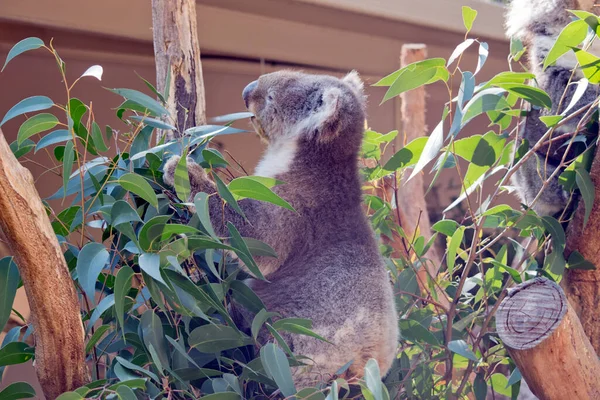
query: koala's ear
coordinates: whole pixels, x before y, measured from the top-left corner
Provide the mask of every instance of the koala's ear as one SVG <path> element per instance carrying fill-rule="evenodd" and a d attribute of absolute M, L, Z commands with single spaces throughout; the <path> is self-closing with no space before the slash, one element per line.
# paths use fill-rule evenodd
<path fill-rule="evenodd" d="M 314 117 L 314 131 L 316 134 L 318 140 L 326 142 L 331 140 L 337 136 L 340 130 L 341 126 L 342 92 L 339 88 L 331 87 L 324 90 L 322 97 L 322 105 L 320 110 Z"/>
<path fill-rule="evenodd" d="M 360 97 L 364 96 L 364 84 L 357 71 L 353 70 L 344 77 L 342 81 L 349 85 L 350 87 L 357 96 Z"/>

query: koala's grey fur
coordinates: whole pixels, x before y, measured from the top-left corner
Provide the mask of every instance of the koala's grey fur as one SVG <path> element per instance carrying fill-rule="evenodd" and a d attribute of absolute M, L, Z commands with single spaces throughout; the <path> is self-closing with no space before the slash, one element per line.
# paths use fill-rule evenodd
<path fill-rule="evenodd" d="M 542 69 L 544 60 L 561 31 L 572 19 L 568 9 L 579 9 L 597 14 L 600 8 L 594 6 L 594 0 L 513 0 L 509 8 L 506 21 L 507 35 L 522 40 L 528 49 L 529 65 L 530 69 L 535 75 L 539 87 L 548 93 L 552 101 L 552 110 L 532 108 L 526 119 L 520 137 L 527 139 L 531 149 L 548 130 L 538 117 L 549 115 L 559 115 L 569 104 L 576 88 L 576 82 L 583 77 L 579 68 L 573 73 L 577 63 L 575 56 L 572 51 L 559 58 L 554 66 Z M 558 182 L 558 173 L 548 184 L 538 200 L 532 206 L 532 202 L 542 188 L 542 183 L 560 166 L 570 137 L 542 147 L 513 175 L 512 181 L 524 203 L 531 206 L 539 215 L 551 215 L 562 211 L 566 206 L 570 196 Z M 595 100 L 598 96 L 598 86 L 590 84 L 583 95 L 569 112 L 570 113 Z M 574 118 L 567 124 L 554 130 L 553 136 L 575 131 L 582 115 Z M 564 161 L 572 160 L 586 148 L 582 143 L 574 143 Z M 588 51 L 600 55 L 600 39 L 596 39 Z M 595 137 L 597 128 L 593 128 L 591 132 L 587 131 L 578 132 Z M 565 88 L 566 93 L 561 103 Z M 588 138 L 588 143 L 594 140 Z"/>
<path fill-rule="evenodd" d="M 253 124 L 269 145 L 254 175 L 274 177 L 287 183 L 274 187 L 274 191 L 292 205 L 298 213 L 270 204 L 249 199 L 240 200 L 239 204 L 248 218 L 247 223 L 229 206 L 224 207 L 213 183 L 198 164 L 188 163 L 193 198 L 198 191 L 211 194 L 209 206 L 213 225 L 220 236 L 229 236 L 224 223 L 232 222 L 243 236 L 255 238 L 268 243 L 276 252 L 279 258 L 258 257 L 257 262 L 261 271 L 269 282 L 252 279 L 250 285 L 267 306 L 268 311 L 278 312 L 285 317 L 310 318 L 315 331 L 329 340 L 330 344 L 305 336 L 285 335 L 294 352 L 311 358 L 310 366 L 294 368 L 294 378 L 299 388 L 329 378 L 348 361 L 353 360 L 346 376 L 363 376 L 366 360 L 376 358 L 383 375 L 388 371 L 395 357 L 398 340 L 397 316 L 392 289 L 374 234 L 361 206 L 362 198 L 358 161 L 365 117 L 365 99 L 361 80 L 355 72 L 342 79 L 287 71 L 282 71 L 261 76 L 245 100 L 249 109 L 254 113 Z M 172 185 L 178 157 L 172 157 L 165 166 L 165 181 Z"/>

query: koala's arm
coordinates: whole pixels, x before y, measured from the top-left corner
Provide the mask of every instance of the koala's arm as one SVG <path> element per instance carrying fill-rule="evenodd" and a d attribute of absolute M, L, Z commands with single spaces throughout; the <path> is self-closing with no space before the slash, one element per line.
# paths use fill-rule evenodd
<path fill-rule="evenodd" d="M 190 159 L 187 159 L 187 166 L 191 189 L 189 201 L 193 201 L 197 193 L 203 192 L 209 194 L 209 211 L 213 227 L 217 235 L 224 237 L 229 236 L 229 232 L 227 228 L 227 223 L 230 222 L 237 228 L 242 236 L 256 238 L 254 227 L 252 223 L 253 217 L 256 213 L 257 203 L 248 199 L 239 201 L 238 204 L 249 220 L 247 221 L 240 215 L 229 205 L 223 203 L 222 199 L 219 195 L 215 184 L 208 176 L 202 167 Z M 167 162 L 164 167 L 163 181 L 169 186 L 174 187 L 174 182 L 175 170 L 180 159 L 180 156 L 173 156 Z"/>

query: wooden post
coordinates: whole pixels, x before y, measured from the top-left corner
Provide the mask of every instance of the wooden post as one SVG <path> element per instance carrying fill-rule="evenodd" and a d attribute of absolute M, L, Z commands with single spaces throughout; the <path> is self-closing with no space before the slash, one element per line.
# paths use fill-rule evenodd
<path fill-rule="evenodd" d="M 205 96 L 199 45 L 197 31 L 197 18 L 195 0 L 152 0 L 153 34 L 157 79 L 157 90 L 161 93 L 165 93 L 168 78 L 168 88 L 167 109 L 174 125 L 178 128 L 177 132 L 168 132 L 167 139 L 178 136 L 187 128 L 206 124 L 205 109 Z"/>
<path fill-rule="evenodd" d="M 375 194 L 397 207 L 394 217 L 396 223 L 402 227 L 407 237 L 412 237 L 417 230 L 427 240 L 432 237 L 430 222 L 425 200 L 422 175 L 418 175 L 407 182 L 408 174 L 399 182 L 394 182 L 393 177 L 387 177 L 381 180 L 379 187 L 375 188 Z M 401 106 L 396 115 L 401 121 L 400 132 L 404 134 L 404 142 L 409 142 L 426 134 L 425 113 L 425 101 L 426 93 L 424 87 L 422 87 L 400 94 Z M 435 279 L 441 264 L 441 259 L 435 245 L 433 245 L 425 256 L 431 261 L 417 271 L 418 282 L 422 293 L 427 295 L 430 291 L 427 285 L 429 275 Z M 426 44 L 404 44 L 401 50 L 400 64 L 402 68 L 411 63 L 424 60 L 427 56 Z M 393 241 L 383 237 L 384 242 L 393 247 L 395 256 L 409 256 L 407 252 L 408 246 L 400 236 L 395 235 Z M 449 306 L 447 295 L 438 288 L 436 288 L 438 302 L 447 310 Z M 399 190 L 394 194 L 394 186 L 399 186 Z M 392 201 L 395 195 L 396 201 Z"/>
<path fill-rule="evenodd" d="M 14 156 L 0 130 L 0 226 L 6 237 L 10 249 L 15 258 L 25 289 L 31 311 L 35 341 L 35 368 L 45 395 L 48 399 L 53 399 L 65 391 L 71 391 L 89 382 L 89 374 L 85 361 L 84 332 L 77 295 L 63 254 L 44 207 L 35 187 L 33 178 L 29 170 L 21 166 Z"/>
<path fill-rule="evenodd" d="M 581 253 L 585 259 L 591 262 L 596 266 L 597 270 L 587 270 L 567 269 L 561 284 L 581 323 L 597 354 L 600 354 L 600 310 L 598 306 L 600 300 L 600 166 L 600 158 L 596 155 L 590 173 L 594 185 L 595 199 L 589 219 L 584 228 L 583 223 L 585 212 L 585 207 L 581 198 L 574 216 L 567 229 L 567 242 L 565 255 L 575 250 Z"/>
<path fill-rule="evenodd" d="M 398 198 L 400 209 L 400 224 L 408 235 L 412 234 L 418 229 L 421 235 L 425 237 L 426 241 L 432 237 L 431 226 L 425 199 L 425 194 L 422 175 L 418 174 L 409 181 L 407 181 L 409 174 L 405 174 L 401 186 L 401 194 Z M 400 95 L 402 129 L 407 143 L 426 134 L 426 106 L 425 100 L 426 96 L 425 85 L 416 89 L 405 92 Z M 400 62 L 401 67 L 426 59 L 427 55 L 427 49 L 425 44 L 406 44 L 402 46 Z M 442 262 L 435 245 L 429 249 L 427 256 L 432 262 L 417 272 L 421 282 L 427 282 L 427 276 L 436 277 Z"/>
<path fill-rule="evenodd" d="M 496 325 L 498 333 L 531 390 L 541 400 L 561 400 L 571 398 L 581 400 L 600 399 L 600 362 L 575 312 L 569 303 L 562 289 L 555 283 L 545 278 L 536 278 L 514 287 L 502 302 L 496 314 Z"/>

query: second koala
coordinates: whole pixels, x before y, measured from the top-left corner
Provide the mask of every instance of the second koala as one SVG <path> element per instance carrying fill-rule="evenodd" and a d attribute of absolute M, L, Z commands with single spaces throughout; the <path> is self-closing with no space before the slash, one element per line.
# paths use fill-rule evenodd
<path fill-rule="evenodd" d="M 513 0 L 510 5 L 506 20 L 507 36 L 522 40 L 528 49 L 530 71 L 535 74 L 538 86 L 548 93 L 552 101 L 552 110 L 532 109 L 526 118 L 521 136 L 529 141 L 530 148 L 535 145 L 548 129 L 539 118 L 546 115 L 559 115 L 569 105 L 576 89 L 575 83 L 583 77 L 574 53 L 570 51 L 558 59 L 555 64 L 543 70 L 542 65 L 562 29 L 571 22 L 572 14 L 566 10 L 579 9 L 598 14 L 600 7 L 594 7 L 594 0 Z M 523 202 L 534 209 L 540 215 L 551 215 L 561 212 L 567 205 L 570 195 L 558 182 L 558 175 L 549 181 L 537 200 L 533 202 L 543 187 L 543 182 L 561 165 L 570 137 L 542 146 L 513 176 L 512 180 Z M 592 102 L 599 96 L 598 86 L 590 84 L 584 93 L 571 110 L 571 113 Z M 575 131 L 583 115 L 580 115 L 554 131 L 553 136 Z M 572 160 L 586 148 L 584 143 L 578 142 L 572 144 L 564 161 Z M 597 124 L 587 130 L 582 123 L 584 129 L 576 133 L 588 135 L 588 144 L 594 140 L 598 132 Z M 600 39 L 596 39 L 588 51 L 600 56 Z"/>
<path fill-rule="evenodd" d="M 365 115 L 365 100 L 362 83 L 356 72 L 341 78 L 282 71 L 265 75 L 248 85 L 242 94 L 247 107 L 255 116 L 252 120 L 257 131 L 269 145 L 254 175 L 273 177 L 286 183 L 273 188 L 275 192 L 293 206 L 297 213 L 268 203 L 245 199 L 238 202 L 247 217 L 247 222 L 229 206 L 224 206 L 213 183 L 199 165 L 190 162 L 188 166 L 193 198 L 198 191 L 211 194 L 209 204 L 212 222 L 218 235 L 227 236 L 226 222 L 232 222 L 242 235 L 264 241 L 276 251 L 278 258 L 260 257 L 256 260 L 262 273 L 270 282 L 252 279 L 250 285 L 270 311 L 289 317 L 312 319 L 314 331 L 329 340 L 331 344 L 307 336 L 289 335 L 284 337 L 295 353 L 309 358 L 308 366 L 294 368 L 294 378 L 299 388 L 328 380 L 347 362 L 352 361 L 346 376 L 363 376 L 365 363 L 372 357 L 378 361 L 382 374 L 388 371 L 395 357 L 398 338 L 398 325 L 392 288 L 373 232 L 361 206 L 362 196 L 358 165 L 358 155 L 361 144 Z M 179 158 L 174 156 L 165 165 L 165 182 L 172 185 L 175 168 Z"/>

